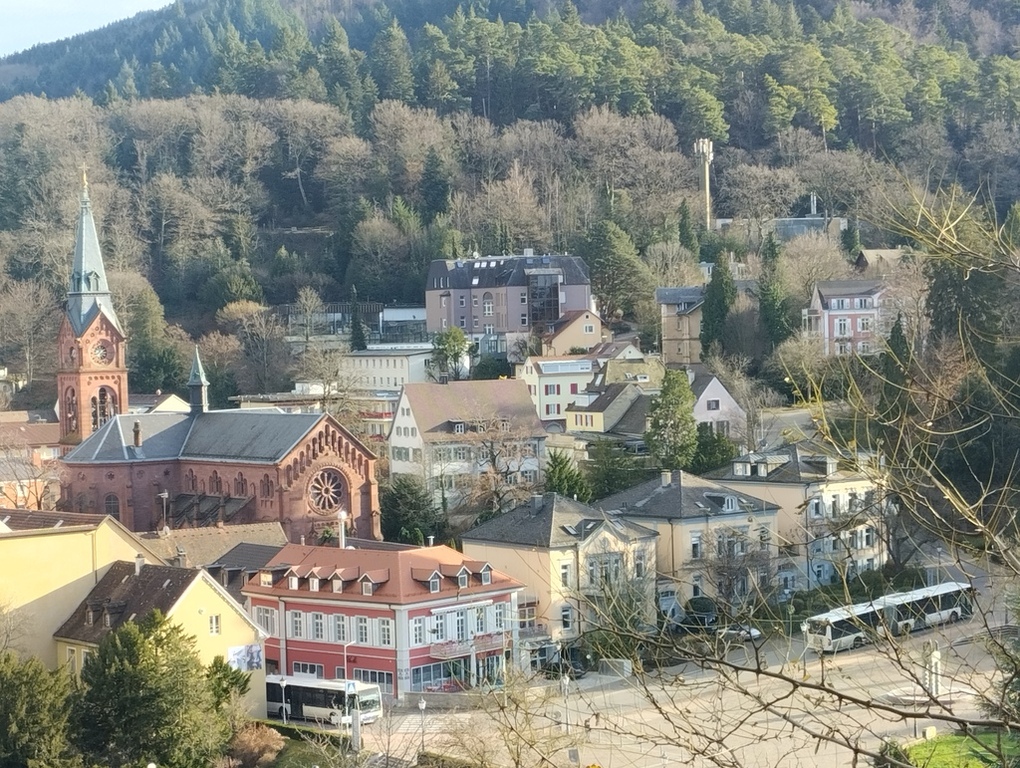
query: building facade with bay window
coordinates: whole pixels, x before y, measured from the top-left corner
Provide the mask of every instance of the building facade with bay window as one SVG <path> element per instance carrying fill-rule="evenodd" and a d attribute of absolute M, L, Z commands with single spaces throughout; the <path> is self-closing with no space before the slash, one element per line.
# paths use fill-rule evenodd
<path fill-rule="evenodd" d="M 446 546 L 358 550 L 292 545 L 285 546 L 244 588 L 253 620 L 267 633 L 266 656 L 268 672 L 336 679 L 356 679 L 381 685 L 383 693 L 399 699 L 410 693 L 457 691 L 500 680 L 517 641 L 516 615 L 521 584 L 481 561 L 471 559 Z"/>

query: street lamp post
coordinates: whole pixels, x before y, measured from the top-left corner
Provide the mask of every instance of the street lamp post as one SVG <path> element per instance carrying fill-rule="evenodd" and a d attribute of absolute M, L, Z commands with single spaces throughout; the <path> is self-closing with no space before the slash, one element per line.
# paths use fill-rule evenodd
<path fill-rule="evenodd" d="M 569 703 L 568 699 L 570 679 L 568 675 L 564 674 L 561 679 L 561 684 L 564 700 L 564 710 L 563 714 L 564 718 L 565 733 L 569 735 L 570 731 L 569 712 Z"/>
<path fill-rule="evenodd" d="M 163 491 L 156 495 L 162 500 L 163 516 L 163 528 L 166 529 L 167 527 L 167 513 L 168 499 L 169 495 L 167 490 L 163 490 Z"/>
<path fill-rule="evenodd" d="M 281 708 L 282 712 L 283 722 L 285 725 L 287 722 L 287 713 L 288 703 L 286 697 L 286 691 L 287 683 L 285 679 L 281 679 L 280 682 L 282 704 Z"/>
<path fill-rule="evenodd" d="M 351 641 L 343 643 L 343 660 L 344 680 L 349 679 L 348 670 L 348 647 L 355 642 Z"/>
<path fill-rule="evenodd" d="M 427 703 L 423 696 L 419 698 L 418 707 L 420 712 L 421 726 L 421 753 L 424 754 L 425 750 L 425 714 Z"/>

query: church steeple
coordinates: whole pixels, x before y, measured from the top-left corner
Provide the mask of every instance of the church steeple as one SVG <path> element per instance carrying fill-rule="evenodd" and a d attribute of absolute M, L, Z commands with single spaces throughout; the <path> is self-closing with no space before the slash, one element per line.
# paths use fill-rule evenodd
<path fill-rule="evenodd" d="M 61 443 L 78 444 L 128 408 L 128 374 L 126 364 L 125 336 L 113 306 L 90 202 L 88 184 L 83 172 L 80 208 L 66 312 L 57 335 L 58 363 L 57 378 L 61 427 Z"/>
<path fill-rule="evenodd" d="M 87 178 L 83 173 L 79 218 L 77 227 L 74 258 L 68 296 L 67 312 L 68 318 L 76 334 L 80 335 L 98 313 L 104 314 L 118 330 L 122 330 L 112 303 L 97 232 L 92 212 Z"/>
<path fill-rule="evenodd" d="M 205 375 L 203 366 L 200 358 L 198 346 L 195 345 L 191 371 L 188 384 L 190 409 L 191 414 L 203 413 L 208 411 L 208 387 L 209 383 Z"/>

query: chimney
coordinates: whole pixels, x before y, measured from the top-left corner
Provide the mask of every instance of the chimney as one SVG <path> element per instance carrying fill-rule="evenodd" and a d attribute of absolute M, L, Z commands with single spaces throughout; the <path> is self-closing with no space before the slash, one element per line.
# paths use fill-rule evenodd
<path fill-rule="evenodd" d="M 430 535 L 427 537 L 428 541 L 428 546 L 433 548 L 434 544 L 435 535 Z"/>
<path fill-rule="evenodd" d="M 145 563 L 145 558 L 141 553 L 137 553 L 135 560 L 135 576 L 139 576 L 142 568 Z"/>
<path fill-rule="evenodd" d="M 684 474 L 683 470 L 676 470 L 677 484 L 677 488 L 682 491 Z"/>
<path fill-rule="evenodd" d="M 668 470 L 661 470 L 661 487 L 666 488 L 670 486 L 671 482 L 671 472 Z"/>
<path fill-rule="evenodd" d="M 531 510 L 533 515 L 541 514 L 544 504 L 544 497 L 540 494 L 533 494 L 531 498 Z"/>
<path fill-rule="evenodd" d="M 142 432 L 141 428 L 140 421 L 136 420 L 133 427 L 133 443 L 134 447 L 139 448 L 142 446 Z"/>
<path fill-rule="evenodd" d="M 303 535 L 301 535 L 300 540 L 300 545 L 303 546 L 305 545 L 305 536 Z"/>

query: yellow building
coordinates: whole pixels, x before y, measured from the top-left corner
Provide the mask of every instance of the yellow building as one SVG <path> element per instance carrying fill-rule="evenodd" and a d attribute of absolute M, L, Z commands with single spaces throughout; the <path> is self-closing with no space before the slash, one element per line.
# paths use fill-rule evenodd
<path fill-rule="evenodd" d="M 779 535 L 785 562 L 780 563 L 779 578 L 782 587 L 790 591 L 828 585 L 850 573 L 882 568 L 888 557 L 883 545 L 885 520 L 894 512 L 876 480 L 880 472 L 872 455 L 837 455 L 831 447 L 806 441 L 766 452 L 740 456 L 721 468 L 705 474 L 717 482 L 741 494 L 753 495 L 779 507 Z"/>
<path fill-rule="evenodd" d="M 54 633 L 59 661 L 78 674 L 87 657 L 96 651 L 105 636 L 126 622 L 141 620 L 157 609 L 194 640 L 193 647 L 203 664 L 207 665 L 220 655 L 232 666 L 250 672 L 250 688 L 245 702 L 252 715 L 265 715 L 264 634 L 237 603 L 205 570 L 146 564 L 140 558 L 134 562 L 116 562 Z"/>
<path fill-rule="evenodd" d="M 705 286 L 691 286 L 670 288 L 662 287 L 656 289 L 655 298 L 660 310 L 661 324 L 661 350 L 663 359 L 666 364 L 678 364 L 687 365 L 700 362 L 702 349 L 700 339 Z"/>
<path fill-rule="evenodd" d="M 604 340 L 605 332 L 601 318 L 590 310 L 572 310 L 563 313 L 558 320 L 548 325 L 546 332 L 542 337 L 542 348 L 543 356 L 571 355 L 574 350 L 590 350 Z"/>
<path fill-rule="evenodd" d="M 726 606 L 736 606 L 746 600 L 771 597 L 777 588 L 775 574 L 781 560 L 777 528 L 779 509 L 777 505 L 689 473 L 662 471 L 660 479 L 650 481 L 601 500 L 598 505 L 614 515 L 658 532 L 657 571 L 682 602 L 692 597 L 709 596 Z"/>
<path fill-rule="evenodd" d="M 527 655 L 517 657 L 523 666 L 540 664 L 555 654 L 557 646 L 569 644 L 598 625 L 600 602 L 625 589 L 642 624 L 655 624 L 656 614 L 655 589 L 655 561 L 656 531 L 609 515 L 588 505 L 551 493 L 534 496 L 531 501 L 465 533 L 462 537 L 464 553 L 525 584 L 525 591 L 519 602 L 520 643 Z"/>
<path fill-rule="evenodd" d="M 13 645 L 17 650 L 37 656 L 51 669 L 59 664 L 53 633 L 106 574 L 112 563 L 122 560 L 133 560 L 140 554 L 146 563 L 162 564 L 163 560 L 114 518 L 70 513 L 20 510 L 1 510 L 0 518 L 6 531 L 0 532 L 0 609 L 15 613 L 18 629 Z"/>

